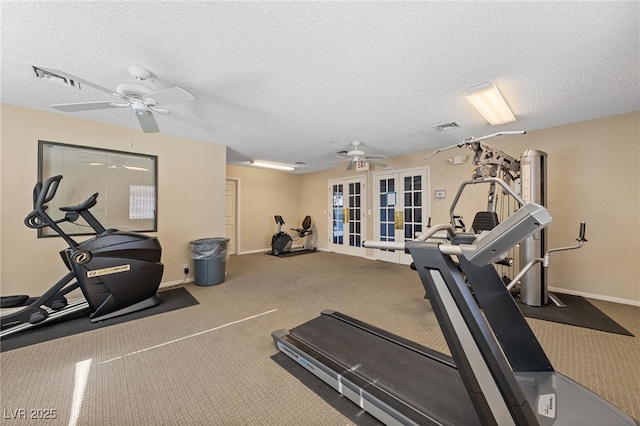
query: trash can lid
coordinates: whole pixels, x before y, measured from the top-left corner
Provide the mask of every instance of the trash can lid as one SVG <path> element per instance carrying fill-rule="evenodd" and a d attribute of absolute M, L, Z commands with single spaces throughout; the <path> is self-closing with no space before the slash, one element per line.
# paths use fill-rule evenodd
<path fill-rule="evenodd" d="M 205 244 L 217 242 L 226 242 L 230 241 L 230 239 L 225 237 L 213 237 L 211 238 L 203 238 L 192 241 L 190 242 L 193 244 Z"/>

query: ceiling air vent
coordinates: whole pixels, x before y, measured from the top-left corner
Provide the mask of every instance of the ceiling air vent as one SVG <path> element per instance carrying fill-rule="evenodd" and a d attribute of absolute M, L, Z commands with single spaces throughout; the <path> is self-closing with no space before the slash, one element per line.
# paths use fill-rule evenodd
<path fill-rule="evenodd" d="M 32 67 L 35 73 L 38 78 L 54 82 L 55 83 L 76 88 L 81 90 L 80 83 L 72 79 L 62 76 L 56 74 L 49 71 L 44 70 L 33 65 Z"/>
<path fill-rule="evenodd" d="M 439 130 L 440 131 L 451 130 L 457 128 L 462 127 L 461 124 L 455 121 L 452 121 L 435 126 L 435 128 Z"/>

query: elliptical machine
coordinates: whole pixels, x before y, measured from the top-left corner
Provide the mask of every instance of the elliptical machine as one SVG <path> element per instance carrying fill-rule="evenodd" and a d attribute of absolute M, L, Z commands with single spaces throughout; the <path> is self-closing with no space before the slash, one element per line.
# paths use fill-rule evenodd
<path fill-rule="evenodd" d="M 301 254 L 304 252 L 311 252 L 315 251 L 315 248 L 311 247 L 310 238 L 307 237 L 312 234 L 311 225 L 311 217 L 308 215 L 303 219 L 301 228 L 290 228 L 291 230 L 296 231 L 297 235 L 293 238 L 286 232 L 282 231 L 282 227 L 285 223 L 281 215 L 275 215 L 274 218 L 277 225 L 277 232 L 272 236 L 271 245 L 271 250 L 266 254 L 277 256 L 287 253 L 296 253 Z M 291 248 L 293 241 L 298 241 L 300 238 L 306 238 L 305 243 L 303 247 L 304 248 L 292 250 Z"/>
<path fill-rule="evenodd" d="M 2 297 L 2 308 L 23 307 L 17 311 L 0 317 L 1 337 L 80 311 L 88 309 L 91 322 L 97 322 L 157 305 L 161 302 L 157 294 L 164 268 L 161 262 L 161 247 L 157 238 L 135 233 L 104 228 L 89 210 L 97 203 L 98 192 L 92 195 L 79 205 L 59 208 L 66 214 L 62 219 L 55 220 L 47 214 L 48 204 L 54 197 L 63 176 L 57 175 L 35 185 L 33 193 L 34 209 L 24 220 L 26 226 L 33 229 L 49 227 L 58 233 L 70 246 L 59 253 L 69 272 L 40 297 L 30 299 L 27 295 Z M 78 243 L 57 225 L 63 222 L 76 222 L 81 216 L 97 234 L 88 240 Z M 68 303 L 65 296 L 79 287 L 85 298 Z"/>

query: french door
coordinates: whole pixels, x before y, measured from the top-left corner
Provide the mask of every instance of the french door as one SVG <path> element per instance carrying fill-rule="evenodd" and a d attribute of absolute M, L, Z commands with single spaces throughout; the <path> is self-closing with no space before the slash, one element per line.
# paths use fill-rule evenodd
<path fill-rule="evenodd" d="M 427 169 L 422 168 L 388 173 L 375 174 L 374 193 L 375 202 L 374 229 L 374 239 L 381 241 L 408 241 L 426 230 L 429 212 L 427 182 Z M 410 255 L 399 251 L 375 250 L 375 259 L 405 264 L 410 264 L 412 260 Z"/>
<path fill-rule="evenodd" d="M 329 180 L 329 204 L 331 213 L 329 223 L 329 250 L 337 253 L 361 256 L 365 256 L 366 251 L 362 246 L 366 228 L 365 177 L 355 177 L 354 178 L 338 179 Z"/>

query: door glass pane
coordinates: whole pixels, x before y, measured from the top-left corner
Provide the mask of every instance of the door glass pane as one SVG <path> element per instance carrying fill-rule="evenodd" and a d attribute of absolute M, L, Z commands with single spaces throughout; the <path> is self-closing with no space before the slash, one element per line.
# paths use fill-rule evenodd
<path fill-rule="evenodd" d="M 408 224 L 405 224 L 405 230 L 404 228 L 405 234 L 405 239 L 413 239 L 414 237 L 412 233 L 412 225 Z"/>
<path fill-rule="evenodd" d="M 405 207 L 411 206 L 412 204 L 412 194 L 409 192 L 408 192 L 404 194 L 404 203 Z"/>
<path fill-rule="evenodd" d="M 404 186 L 405 184 L 404 190 L 407 191 L 411 191 L 412 189 L 412 181 L 411 177 L 408 176 L 404 178 Z"/>
<path fill-rule="evenodd" d="M 420 175 L 418 175 L 413 177 L 414 188 L 413 189 L 417 191 L 421 191 L 422 189 L 422 176 Z"/>

